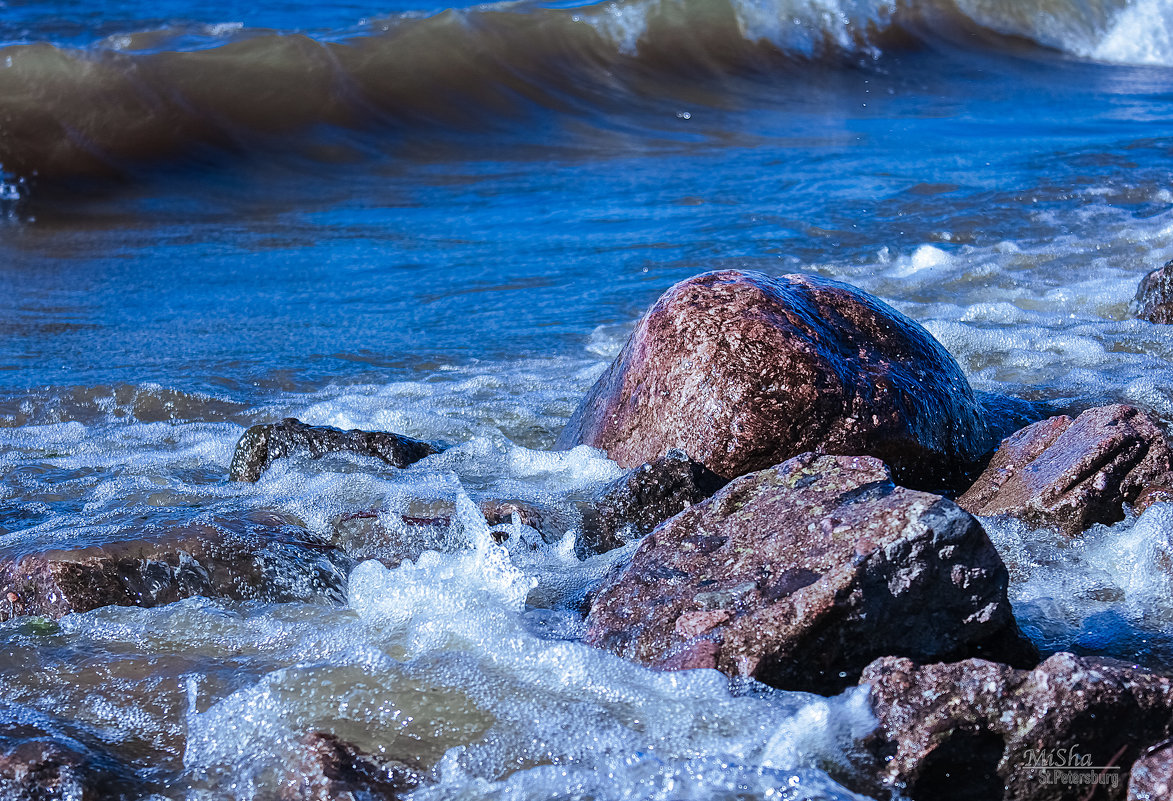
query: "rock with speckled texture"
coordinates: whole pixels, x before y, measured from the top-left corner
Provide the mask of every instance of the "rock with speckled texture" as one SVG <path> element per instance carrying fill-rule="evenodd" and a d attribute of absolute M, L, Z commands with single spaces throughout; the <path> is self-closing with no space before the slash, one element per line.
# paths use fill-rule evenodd
<path fill-rule="evenodd" d="M 1168 475 L 1173 462 L 1173 454 L 1161 429 L 1148 415 L 1131 406 L 1118 404 L 1087 410 L 1074 419 L 1059 415 L 1030 425 L 1005 440 L 977 481 L 957 501 L 974 515 L 1009 515 L 1036 527 L 1052 527 L 1072 537 L 1094 523 L 1112 523 L 1124 518 L 1124 504 L 1136 501 L 1143 490 Z"/>
<path fill-rule="evenodd" d="M 884 464 L 875 458 L 804 454 L 775 467 L 738 478 L 708 500 L 676 515 L 644 539 L 628 566 L 601 589 L 589 610 L 587 642 L 639 662 L 664 669 L 710 667 L 785 689 L 835 693 L 850 685 L 869 662 L 882 655 L 901 654 L 927 660 L 958 659 L 979 655 L 1030 665 L 1037 658 L 1033 646 L 1019 634 L 1006 594 L 1007 570 L 977 520 L 945 498 L 896 486 Z"/>
<path fill-rule="evenodd" d="M 1133 303 L 1133 308 L 1138 318 L 1154 323 L 1163 324 L 1173 323 L 1173 260 L 1147 274 L 1139 284 Z"/>
<path fill-rule="evenodd" d="M 611 367 L 591 389 L 558 439 L 558 448 L 585 444 L 605 450 L 620 465 L 629 467 L 652 461 L 677 447 L 725 479 L 762 469 L 803 452 L 875 456 L 887 462 L 901 485 L 929 489 L 960 488 L 972 475 L 972 468 L 995 444 L 980 404 L 955 360 L 923 327 L 872 296 L 846 284 L 810 275 L 767 276 L 756 272 L 720 271 L 695 276 L 670 288 L 641 319 Z"/>
<path fill-rule="evenodd" d="M 882 783 L 914 801 L 953 799 L 957 801 L 1077 801 L 1085 798 L 1124 799 L 1129 767 L 1148 745 L 1168 737 L 1173 727 L 1173 681 L 1121 662 L 1059 653 L 1029 672 L 978 659 L 954 663 L 919 666 L 907 658 L 881 658 L 866 668 L 859 682 L 870 686 L 872 706 L 880 723 L 871 744 Z M 1042 769 L 1061 760 L 1095 768 L 1061 773 Z M 1098 789 L 1084 782 L 1096 774 L 1104 777 Z"/>
<path fill-rule="evenodd" d="M 1173 798 L 1173 740 L 1167 740 L 1149 748 L 1133 765 L 1130 774 L 1127 800 L 1132 801 L 1168 801 Z"/>

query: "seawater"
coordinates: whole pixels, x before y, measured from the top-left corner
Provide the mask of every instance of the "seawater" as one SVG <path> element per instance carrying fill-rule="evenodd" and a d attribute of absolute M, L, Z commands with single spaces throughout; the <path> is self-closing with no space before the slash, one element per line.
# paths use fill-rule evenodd
<path fill-rule="evenodd" d="M 237 604 L 198 598 L 156 609 L 104 608 L 48 625 L 19 620 L 0 625 L 0 729 L 26 719 L 103 740 L 168 799 L 266 799 L 287 781 L 300 735 L 322 730 L 428 769 L 434 782 L 412 798 L 853 798 L 840 783 L 872 721 L 860 690 L 829 699 L 731 683 L 713 673 L 656 674 L 581 645 L 577 605 L 625 551 L 579 563 L 572 536 L 548 544 L 521 530 L 503 546 L 492 540 L 475 502 L 500 496 L 550 504 L 587 494 L 623 472 L 595 450 L 548 451 L 566 418 L 618 349 L 637 316 L 671 283 L 714 267 L 818 273 L 867 288 L 923 324 L 956 356 L 977 389 L 1050 402 L 1060 410 L 1124 400 L 1173 423 L 1173 332 L 1132 318 L 1128 306 L 1140 277 L 1173 254 L 1173 5 L 1155 1 L 628 0 L 598 4 L 512 2 L 452 8 L 424 2 L 75 4 L 8 0 L 0 9 L 0 543 L 5 553 L 133 539 L 147 529 L 274 509 L 326 535 L 341 514 L 379 509 L 387 521 L 422 504 L 453 517 L 425 554 L 392 570 L 366 560 L 350 576 L 347 604 Z M 1163 505 L 1071 541 L 987 520 L 1013 576 L 1012 599 L 1023 628 L 1044 648 L 1113 655 L 1165 670 L 1173 666 L 1173 511 Z M 348 458 L 276 464 L 255 486 L 225 482 L 234 443 L 246 426 L 291 416 L 316 424 L 390 430 L 452 446 L 403 471 Z"/>

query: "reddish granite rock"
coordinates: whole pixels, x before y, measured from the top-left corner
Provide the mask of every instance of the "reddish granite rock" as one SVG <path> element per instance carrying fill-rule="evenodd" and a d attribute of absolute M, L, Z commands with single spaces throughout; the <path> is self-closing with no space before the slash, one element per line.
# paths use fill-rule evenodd
<path fill-rule="evenodd" d="M 1137 317 L 1154 323 L 1163 324 L 1173 323 L 1173 260 L 1161 267 L 1148 273 L 1139 284 L 1133 304 Z"/>
<path fill-rule="evenodd" d="M 775 467 L 736 479 L 710 499 L 676 515 L 645 538 L 629 565 L 599 591 L 589 612 L 587 642 L 642 663 L 666 669 L 715 667 L 731 675 L 747 675 L 779 688 L 834 693 L 851 684 L 872 659 L 894 653 L 930 660 L 959 659 L 978 654 L 1033 665 L 1035 650 L 1018 632 L 1006 594 L 1007 571 L 978 522 L 946 498 L 895 486 L 885 466 L 877 458 L 803 455 Z"/>
<path fill-rule="evenodd" d="M 1128 801 L 1170 801 L 1173 797 L 1173 740 L 1166 740 L 1148 749 L 1131 767 L 1128 789 Z"/>
<path fill-rule="evenodd" d="M 868 666 L 859 682 L 870 686 L 873 708 L 880 724 L 872 743 L 882 781 L 912 801 L 967 800 L 1047 801 L 1124 798 L 1128 768 L 1149 743 L 1166 738 L 1173 729 L 1173 681 L 1123 663 L 1062 653 L 1053 656 L 1030 672 L 978 659 L 919 667 L 907 658 L 885 657 Z M 1068 768 L 1094 766 L 1093 770 L 1058 772 L 1062 760 Z M 1099 789 L 1084 782 L 1101 775 Z"/>
<path fill-rule="evenodd" d="M 808 275 L 769 276 L 755 272 L 723 271 L 702 274 L 671 287 L 644 316 L 612 365 L 589 392 L 558 439 L 557 447 L 567 448 L 584 443 L 604 450 L 621 465 L 630 467 L 655 460 L 677 447 L 726 480 L 773 465 L 803 452 L 876 456 L 888 463 L 900 484 L 933 489 L 959 486 L 973 465 L 994 446 L 981 406 L 953 357 L 921 326 L 875 298 L 847 284 Z"/>
<path fill-rule="evenodd" d="M 395 760 L 379 758 L 363 752 L 353 745 L 327 733 L 314 733 L 302 738 L 298 752 L 298 759 L 292 770 L 297 779 L 282 789 L 281 797 L 283 801 L 394 801 L 417 787 L 420 781 L 419 775 L 404 763 Z"/>
<path fill-rule="evenodd" d="M 109 605 L 153 607 L 196 595 L 240 600 L 305 601 L 322 598 L 338 602 L 344 600 L 344 587 L 352 560 L 301 527 L 275 514 L 255 513 L 249 517 L 149 531 L 132 540 L 68 548 L 52 547 L 41 550 L 0 553 L 0 620 L 25 615 L 56 617 Z"/>
<path fill-rule="evenodd" d="M 974 515 L 1010 515 L 1034 526 L 1050 526 L 1072 536 L 1097 523 L 1111 523 L 1124 518 L 1124 504 L 1134 502 L 1144 487 L 1168 473 L 1173 463 L 1173 455 L 1161 430 L 1149 416 L 1131 406 L 1117 404 L 1088 410 L 1073 420 L 1064 415 L 1037 422 L 1006 439 L 976 482 L 957 501 Z"/>
<path fill-rule="evenodd" d="M 394 433 L 384 432 L 344 431 L 328 426 L 311 426 L 293 418 L 287 418 L 279 423 L 253 426 L 246 430 L 238 442 L 230 468 L 229 478 L 234 481 L 255 482 L 276 459 L 302 454 L 318 458 L 328 453 L 347 452 L 374 457 L 395 467 L 403 468 L 439 450 L 433 445 Z"/>

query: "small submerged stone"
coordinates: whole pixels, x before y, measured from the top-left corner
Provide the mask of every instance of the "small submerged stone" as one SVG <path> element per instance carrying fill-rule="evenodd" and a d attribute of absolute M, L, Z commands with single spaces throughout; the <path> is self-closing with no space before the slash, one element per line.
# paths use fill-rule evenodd
<path fill-rule="evenodd" d="M 283 788 L 280 794 L 281 801 L 396 801 L 417 787 L 421 781 L 418 773 L 404 763 L 391 759 L 375 757 L 331 734 L 318 732 L 303 737 L 299 745 L 296 760 L 290 769 L 297 778 Z"/>
<path fill-rule="evenodd" d="M 733 270 L 705 273 L 671 287 L 641 319 L 616 359 L 576 410 L 556 444 L 565 449 L 582 443 L 602 449 L 625 468 L 653 461 L 677 447 L 726 480 L 768 467 L 804 452 L 876 456 L 889 464 L 899 483 L 917 488 L 955 488 L 996 442 L 989 432 L 982 407 L 955 360 L 923 327 L 865 292 L 843 283 L 808 275 L 771 276 Z"/>
<path fill-rule="evenodd" d="M 30 723 L 8 722 L 0 729 L 0 797 L 6 801 L 134 801 L 149 796 L 151 789 L 94 737 L 85 737 L 74 731 L 72 736 L 61 731 Z M 65 724 L 62 728 L 76 728 Z"/>
<path fill-rule="evenodd" d="M 884 464 L 875 458 L 805 455 L 734 481 L 711 498 L 676 515 L 644 540 L 628 566 L 599 591 L 589 612 L 587 642 L 660 669 L 714 667 L 730 675 L 750 676 L 778 688 L 835 694 L 854 682 L 863 668 L 879 655 L 902 654 L 922 659 L 959 659 L 978 654 L 1028 665 L 1037 658 L 1033 646 L 1019 634 L 1007 597 L 1007 571 L 979 523 L 946 498 L 896 486 Z"/>
<path fill-rule="evenodd" d="M 1065 414 L 1032 424 L 1006 439 L 976 482 L 958 500 L 959 505 L 976 515 L 1009 515 L 1037 527 L 1048 526 L 1072 536 L 1097 523 L 1110 524 L 1124 518 L 1124 505 L 1134 502 L 1144 489 L 1168 474 L 1173 463 L 1173 454 L 1160 428 L 1148 415 L 1131 406 L 1118 404 L 1087 410 L 1073 420 Z"/>
<path fill-rule="evenodd" d="M 29 615 L 56 618 L 109 605 L 154 607 L 192 596 L 275 602 L 325 600 L 340 602 L 345 598 L 345 582 L 353 561 L 300 526 L 276 514 L 256 513 L 244 519 L 228 519 L 149 531 L 136 539 L 72 549 L 50 549 L 0 556 L 0 620 Z"/>
<path fill-rule="evenodd" d="M 318 458 L 329 453 L 347 452 L 376 458 L 394 467 L 403 468 L 439 451 L 434 445 L 398 434 L 387 432 L 344 431 L 333 427 L 308 425 L 294 418 L 287 418 L 279 423 L 251 426 L 238 441 L 230 468 L 229 477 L 232 481 L 255 482 L 276 459 L 300 455 Z"/>
<path fill-rule="evenodd" d="M 882 781 L 911 801 L 1006 799 L 1010 801 L 1072 801 L 1085 798 L 1124 799 L 1129 767 L 1151 743 L 1166 739 L 1173 730 L 1173 680 L 1119 662 L 1059 653 L 1029 672 L 979 659 L 919 666 L 907 658 L 885 657 L 868 666 L 859 682 L 870 686 L 872 705 L 880 724 L 872 742 Z"/>

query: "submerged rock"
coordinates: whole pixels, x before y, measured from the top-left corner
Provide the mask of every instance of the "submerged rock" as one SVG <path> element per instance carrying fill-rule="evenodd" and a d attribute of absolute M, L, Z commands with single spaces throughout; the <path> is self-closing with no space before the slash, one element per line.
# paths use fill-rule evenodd
<path fill-rule="evenodd" d="M 407 765 L 395 760 L 375 757 L 331 734 L 315 733 L 302 738 L 298 752 L 298 758 L 291 770 L 297 780 L 285 787 L 281 794 L 282 801 L 394 801 L 417 787 L 421 781 L 419 775 Z"/>
<path fill-rule="evenodd" d="M 129 767 L 123 764 L 94 738 L 80 739 L 30 723 L 7 722 L 0 731 L 0 797 L 6 801 L 130 801 L 146 797 L 150 792 Z"/>
<path fill-rule="evenodd" d="M 924 328 L 879 300 L 847 284 L 808 275 L 790 275 L 774 278 L 756 272 L 722 271 L 702 274 L 671 287 L 642 318 L 615 361 L 589 392 L 558 439 L 557 447 L 568 448 L 584 443 L 602 449 L 622 466 L 630 467 L 659 458 L 677 447 L 727 480 L 775 464 L 804 452 L 875 456 L 888 463 L 900 484 L 935 489 L 959 485 L 966 473 L 996 443 L 987 428 L 981 406 L 955 360 Z"/>
<path fill-rule="evenodd" d="M 1118 404 L 1087 410 L 1073 420 L 1065 414 L 1030 425 L 1004 441 L 979 479 L 957 500 L 961 506 L 976 515 L 1009 515 L 1034 526 L 1053 527 L 1072 536 L 1097 523 L 1111 523 L 1124 518 L 1124 503 L 1132 503 L 1146 486 L 1168 473 L 1173 463 L 1173 455 L 1162 431 L 1152 419 L 1134 407 Z"/>
<path fill-rule="evenodd" d="M 960 800 L 1055 801 L 1061 799 L 1124 798 L 1128 768 L 1149 744 L 1167 738 L 1173 728 L 1173 681 L 1122 663 L 1059 653 L 1029 672 L 978 659 L 919 667 L 908 658 L 886 657 L 868 666 L 859 682 L 870 686 L 873 708 L 880 723 L 873 744 L 884 782 L 912 801 Z"/>
<path fill-rule="evenodd" d="M 246 519 L 201 523 L 154 531 L 134 540 L 67 549 L 51 548 L 34 552 L 0 554 L 0 620 L 25 615 L 56 617 L 109 605 L 153 607 L 193 596 L 278 602 L 326 599 L 341 603 L 351 560 L 301 527 L 278 516 L 258 513 Z"/>
<path fill-rule="evenodd" d="M 589 612 L 586 641 L 630 659 L 664 669 L 711 667 L 732 675 L 750 676 L 778 688 L 836 693 L 855 681 L 863 667 L 880 655 L 901 654 L 924 660 L 959 659 L 976 655 L 1033 665 L 1036 652 L 1017 630 L 1007 597 L 1007 571 L 982 528 L 972 517 L 946 498 L 895 486 L 885 465 L 875 458 L 804 454 L 776 467 L 738 478 L 711 498 L 676 515 L 644 540 L 629 565 L 598 593 Z"/>
<path fill-rule="evenodd" d="M 230 468 L 229 478 L 234 481 L 255 482 L 275 460 L 301 454 L 317 458 L 329 453 L 348 452 L 377 458 L 394 467 L 403 468 L 439 450 L 429 443 L 388 432 L 368 432 L 357 430 L 344 431 L 333 427 L 308 425 L 294 418 L 287 418 L 279 423 L 251 426 L 238 441 Z"/>
<path fill-rule="evenodd" d="M 662 457 L 637 468 L 603 488 L 591 501 L 582 506 L 582 534 L 575 546 L 580 557 L 606 552 L 647 534 L 658 525 L 681 511 L 711 496 L 727 482 L 680 450 L 672 449 Z"/>
<path fill-rule="evenodd" d="M 1173 798 L 1173 740 L 1166 740 L 1148 749 L 1133 765 L 1131 769 L 1127 795 L 1128 801 L 1168 801 Z"/>
<path fill-rule="evenodd" d="M 1153 323 L 1164 324 L 1173 323 L 1173 260 L 1161 267 L 1148 273 L 1139 284 L 1133 304 L 1137 317 Z"/>

